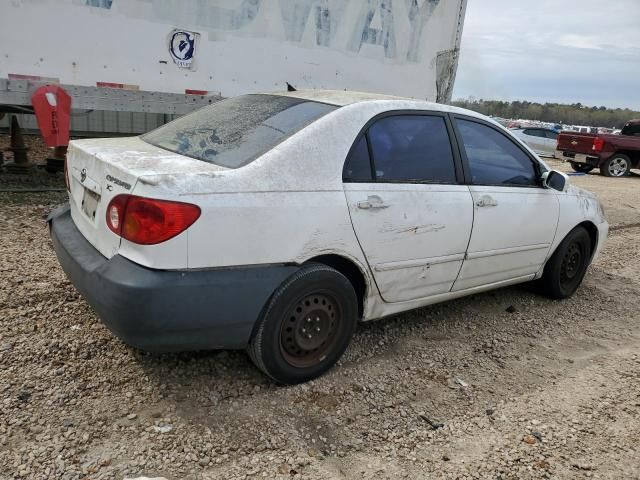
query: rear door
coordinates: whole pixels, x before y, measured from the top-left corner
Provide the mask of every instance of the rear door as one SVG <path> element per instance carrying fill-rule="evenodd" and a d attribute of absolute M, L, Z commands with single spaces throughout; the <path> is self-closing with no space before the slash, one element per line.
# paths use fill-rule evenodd
<path fill-rule="evenodd" d="M 497 127 L 477 119 L 456 115 L 454 121 L 470 190 L 474 204 L 474 217 L 473 230 L 462 269 L 452 290 L 456 291 L 516 279 L 523 279 L 538 272 L 547 256 L 556 231 L 559 215 L 559 202 L 554 190 L 542 188 L 540 180 L 542 166 L 503 131 Z"/>
<path fill-rule="evenodd" d="M 345 165 L 343 180 L 345 193 L 354 229 L 383 298 L 386 302 L 400 302 L 448 292 L 459 273 L 470 236 L 473 217 L 473 204 L 468 187 L 462 184 L 461 164 L 451 145 L 452 132 L 447 115 L 432 113 L 394 112 L 375 119 L 356 141 Z"/>

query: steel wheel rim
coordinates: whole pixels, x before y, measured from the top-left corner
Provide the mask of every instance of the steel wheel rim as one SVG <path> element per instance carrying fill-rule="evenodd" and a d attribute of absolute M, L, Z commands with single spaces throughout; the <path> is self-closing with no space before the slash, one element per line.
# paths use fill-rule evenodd
<path fill-rule="evenodd" d="M 280 334 L 280 350 L 285 360 L 294 367 L 305 368 L 314 366 L 326 359 L 327 355 L 332 351 L 339 336 L 343 321 L 343 314 L 337 301 L 329 292 L 317 292 L 303 297 L 289 311 L 282 326 Z"/>
<path fill-rule="evenodd" d="M 578 276 L 582 268 L 583 258 L 583 252 L 578 243 L 572 243 L 567 250 L 563 258 L 561 269 L 561 284 L 566 285 L 573 282 Z"/>
<path fill-rule="evenodd" d="M 608 165 L 608 170 L 611 175 L 617 177 L 622 176 L 626 173 L 628 165 L 626 160 L 623 158 L 616 158 Z"/>

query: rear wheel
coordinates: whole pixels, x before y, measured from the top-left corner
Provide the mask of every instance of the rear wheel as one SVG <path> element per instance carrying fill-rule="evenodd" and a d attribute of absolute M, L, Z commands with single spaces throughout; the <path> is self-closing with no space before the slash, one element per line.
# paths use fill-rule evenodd
<path fill-rule="evenodd" d="M 276 381 L 283 384 L 293 384 L 307 381 L 319 376 L 332 367 L 345 351 L 356 327 L 357 321 L 357 297 L 349 280 L 336 270 L 322 264 L 310 264 L 304 266 L 281 284 L 271 298 L 259 320 L 256 331 L 248 347 L 248 353 L 257 367 Z"/>
<path fill-rule="evenodd" d="M 610 158 L 600 167 L 600 171 L 604 176 L 613 177 L 621 177 L 629 175 L 631 168 L 631 162 L 630 158 L 626 155 L 622 154 L 615 154 Z"/>
<path fill-rule="evenodd" d="M 545 294 L 551 298 L 562 299 L 569 297 L 577 290 L 583 279 L 591 258 L 591 241 L 588 232 L 582 227 L 577 227 L 568 234 L 558 247 L 546 265 L 540 283 Z"/>
<path fill-rule="evenodd" d="M 590 165 L 573 162 L 571 162 L 571 166 L 575 172 L 583 173 L 587 173 L 591 171 L 594 167 Z"/>

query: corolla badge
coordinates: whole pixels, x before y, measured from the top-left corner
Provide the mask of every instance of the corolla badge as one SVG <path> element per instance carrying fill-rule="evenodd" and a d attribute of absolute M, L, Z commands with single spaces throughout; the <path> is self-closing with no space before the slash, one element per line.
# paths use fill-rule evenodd
<path fill-rule="evenodd" d="M 87 173 L 86 168 L 84 168 L 81 170 L 80 177 L 81 183 L 84 183 L 85 179 L 86 181 Z"/>
<path fill-rule="evenodd" d="M 175 64 L 182 68 L 194 70 L 194 61 L 199 33 L 182 30 L 173 30 L 169 36 L 169 51 Z"/>

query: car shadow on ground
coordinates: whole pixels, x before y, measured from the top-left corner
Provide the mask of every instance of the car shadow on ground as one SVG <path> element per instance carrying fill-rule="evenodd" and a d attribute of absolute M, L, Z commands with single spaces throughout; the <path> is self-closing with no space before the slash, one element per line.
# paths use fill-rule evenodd
<path fill-rule="evenodd" d="M 522 304 L 530 306 L 539 302 L 550 302 L 538 294 L 534 286 L 526 284 L 513 286 L 425 307 L 377 320 L 360 323 L 348 349 L 338 366 L 315 382 L 331 382 L 335 372 L 340 376 L 349 375 L 349 369 L 356 367 L 368 369 L 366 362 L 372 361 L 372 369 L 376 360 L 397 354 L 400 350 L 393 346 L 418 337 L 428 340 L 457 342 L 462 340 L 468 333 L 483 328 L 474 321 L 479 317 L 492 317 L 491 328 L 502 322 L 501 330 L 512 328 L 510 313 L 517 312 Z M 148 353 L 135 349 L 130 349 L 151 383 L 158 387 L 165 398 L 183 399 L 201 397 L 203 389 L 209 392 L 208 399 L 214 402 L 253 394 L 260 390 L 284 388 L 268 378 L 257 369 L 244 351 L 206 351 L 175 353 Z"/>

